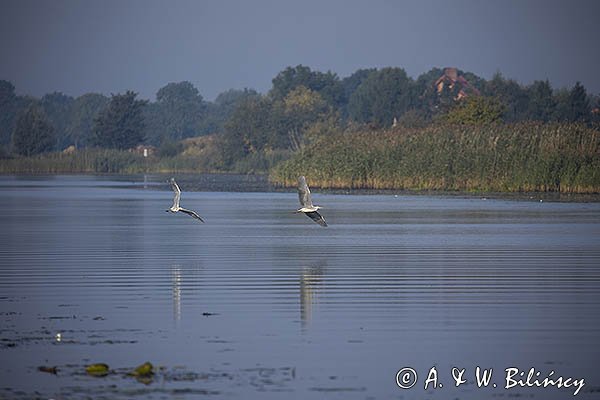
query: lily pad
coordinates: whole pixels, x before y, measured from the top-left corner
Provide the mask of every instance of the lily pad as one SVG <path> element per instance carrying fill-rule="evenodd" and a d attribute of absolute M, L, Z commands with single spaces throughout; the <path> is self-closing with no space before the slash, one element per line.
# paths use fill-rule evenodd
<path fill-rule="evenodd" d="M 145 362 L 145 363 L 135 368 L 134 372 L 132 374 L 133 376 L 140 377 L 147 377 L 153 375 L 153 365 L 149 362 Z"/>
<path fill-rule="evenodd" d="M 109 374 L 109 367 L 107 364 L 101 363 L 95 363 L 97 364 L 92 364 L 86 367 L 86 373 L 89 375 L 97 377 L 101 377 L 105 376 Z"/>

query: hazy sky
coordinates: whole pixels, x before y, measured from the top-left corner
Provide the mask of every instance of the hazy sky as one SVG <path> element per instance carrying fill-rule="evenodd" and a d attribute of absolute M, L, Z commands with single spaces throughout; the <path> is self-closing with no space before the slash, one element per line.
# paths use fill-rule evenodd
<path fill-rule="evenodd" d="M 497 71 L 526 85 L 537 79 L 549 79 L 554 87 L 570 87 L 579 79 L 591 93 L 600 94 L 600 0 L 431 1 L 386 1 L 382 0 L 344 1 L 310 0 L 239 1 L 61 0 L 0 0 L 0 79 L 11 80 L 19 93 L 40 96 L 57 90 L 74 97 L 87 92 L 117 93 L 132 89 L 145 98 L 154 99 L 157 90 L 170 82 L 188 80 L 196 86 L 205 99 L 213 100 L 217 94 L 231 88 L 253 88 L 265 93 L 270 88 L 272 78 L 285 67 L 302 64 L 321 71 L 331 70 L 344 78 L 359 68 L 395 66 L 403 68 L 414 78 L 434 67 L 455 66 L 488 79 Z"/>

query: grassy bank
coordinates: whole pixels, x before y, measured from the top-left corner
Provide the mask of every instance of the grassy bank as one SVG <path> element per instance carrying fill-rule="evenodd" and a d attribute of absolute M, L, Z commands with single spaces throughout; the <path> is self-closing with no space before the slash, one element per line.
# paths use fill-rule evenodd
<path fill-rule="evenodd" d="M 515 125 L 495 125 L 487 127 L 463 126 L 432 126 L 417 130 L 400 129 L 381 132 L 362 132 L 339 134 L 325 138 L 296 154 L 290 159 L 278 165 L 271 171 L 270 178 L 273 183 L 288 186 L 295 186 L 299 175 L 306 175 L 311 185 L 324 188 L 348 188 L 489 191 L 552 191 L 570 193 L 600 193 L 600 133 L 583 125 L 523 123 Z"/>
<path fill-rule="evenodd" d="M 28 173 L 37 174 L 68 173 L 123 173 L 130 174 L 135 173 L 188 172 L 193 173 L 210 171 L 210 166 L 205 158 L 181 155 L 170 157 L 152 157 L 145 158 L 140 154 L 125 151 L 102 149 L 84 149 L 70 154 L 60 153 L 48 153 L 30 157 L 21 157 L 0 159 L 0 173 Z"/>
<path fill-rule="evenodd" d="M 600 193 L 600 132 L 583 125 L 524 123 L 513 125 L 494 125 L 486 127 L 466 126 L 430 126 L 420 129 L 398 129 L 386 131 L 363 131 L 330 135 L 291 155 L 286 151 L 253 154 L 227 168 L 227 172 L 250 173 L 262 173 L 270 170 L 270 182 L 285 186 L 296 186 L 298 175 L 306 175 L 311 186 L 326 188 L 345 188 L 513 192 L 529 191 L 572 193 Z M 37 156 L 0 159 L 0 173 L 29 173 L 40 174 L 63 173 L 184 173 L 225 172 L 220 158 L 220 151 L 214 139 L 186 139 L 182 151 L 145 158 L 140 154 L 126 151 L 99 149 L 85 149 L 70 153 L 50 153 Z"/>
<path fill-rule="evenodd" d="M 91 148 L 74 151 L 68 153 L 62 152 L 48 153 L 27 157 L 14 156 L 9 158 L 6 154 L 0 161 L 0 174 L 18 173 L 31 174 L 73 173 L 120 173 L 124 174 L 145 173 L 196 173 L 219 172 L 250 174 L 260 173 L 265 175 L 274 165 L 290 157 L 290 152 L 286 150 L 267 151 L 251 154 L 244 158 L 236 161 L 233 165 L 225 165 L 222 158 L 222 151 L 215 135 L 189 138 L 177 143 L 172 143 L 146 158 L 141 153 L 122 150 Z"/>

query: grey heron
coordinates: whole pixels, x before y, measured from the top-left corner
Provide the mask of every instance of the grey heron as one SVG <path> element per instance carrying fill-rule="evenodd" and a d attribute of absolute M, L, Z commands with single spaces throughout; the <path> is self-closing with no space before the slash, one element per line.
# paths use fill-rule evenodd
<path fill-rule="evenodd" d="M 300 176 L 298 180 L 298 191 L 299 199 L 301 206 L 296 212 L 297 213 L 301 212 L 310 218 L 315 222 L 323 227 L 327 227 L 327 224 L 324 219 L 317 211 L 323 207 L 313 205 L 309 188 L 306 182 L 306 178 L 304 176 Z"/>
<path fill-rule="evenodd" d="M 187 209 L 180 207 L 180 201 L 181 191 L 174 178 L 171 178 L 170 181 L 171 186 L 174 192 L 174 197 L 173 204 L 170 209 L 167 209 L 166 212 L 176 213 L 178 212 L 182 212 L 189 215 L 194 218 L 200 220 L 198 221 L 205 222 L 195 211 Z"/>

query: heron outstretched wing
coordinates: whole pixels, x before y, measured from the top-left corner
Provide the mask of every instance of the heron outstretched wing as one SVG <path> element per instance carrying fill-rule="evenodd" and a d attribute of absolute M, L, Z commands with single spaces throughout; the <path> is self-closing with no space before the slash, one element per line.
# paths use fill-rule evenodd
<path fill-rule="evenodd" d="M 302 207 L 309 208 L 313 208 L 310 191 L 304 176 L 300 176 L 298 180 L 298 190 L 299 200 Z"/>
<path fill-rule="evenodd" d="M 305 215 L 306 215 L 314 221 L 320 225 L 324 227 L 327 227 L 327 224 L 322 216 L 316 211 L 311 211 L 313 212 L 306 212 Z"/>
<path fill-rule="evenodd" d="M 194 218 L 200 220 L 201 222 L 205 222 L 204 221 L 195 211 L 182 208 L 181 208 L 178 210 L 189 215 Z"/>
<path fill-rule="evenodd" d="M 173 207 L 175 208 L 179 208 L 179 205 L 181 193 L 180 189 L 176 182 L 174 178 L 171 178 L 170 182 L 175 195 L 174 194 Z"/>

